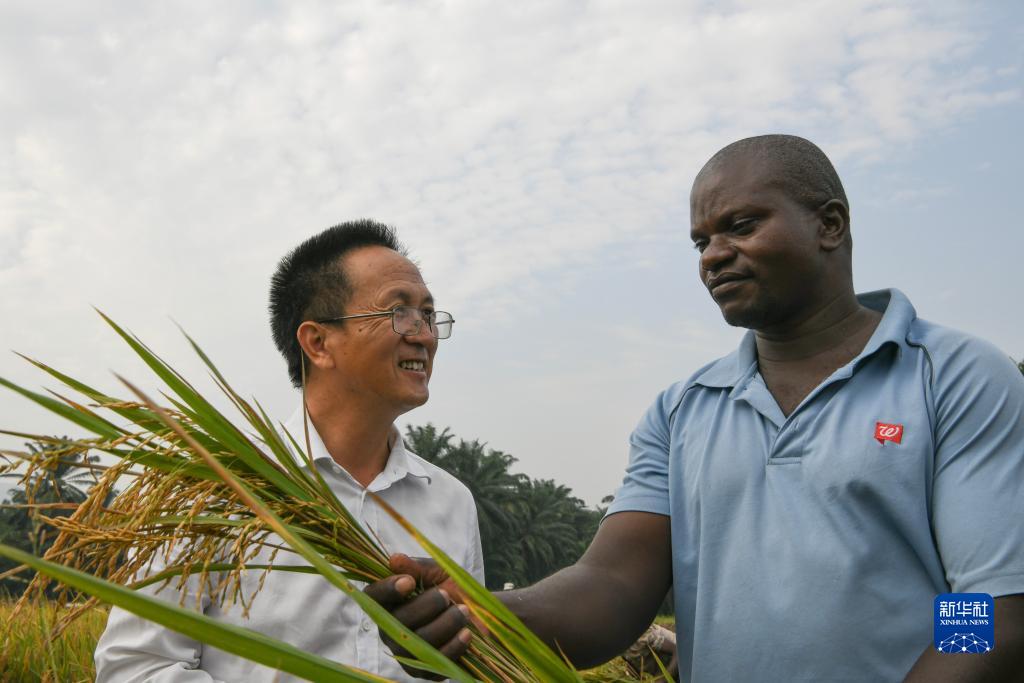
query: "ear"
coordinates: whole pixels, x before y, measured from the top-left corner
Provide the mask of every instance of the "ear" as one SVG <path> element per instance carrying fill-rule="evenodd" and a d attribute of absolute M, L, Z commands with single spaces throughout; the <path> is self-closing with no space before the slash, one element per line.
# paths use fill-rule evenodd
<path fill-rule="evenodd" d="M 841 246 L 849 240 L 850 222 L 848 207 L 840 200 L 833 199 L 820 206 L 817 212 L 819 220 L 819 236 L 822 249 L 826 251 L 833 251 Z"/>
<path fill-rule="evenodd" d="M 299 327 L 296 333 L 298 343 L 312 366 L 321 370 L 325 370 L 334 367 L 334 359 L 327 346 L 327 330 L 324 325 L 311 321 L 304 321 Z"/>

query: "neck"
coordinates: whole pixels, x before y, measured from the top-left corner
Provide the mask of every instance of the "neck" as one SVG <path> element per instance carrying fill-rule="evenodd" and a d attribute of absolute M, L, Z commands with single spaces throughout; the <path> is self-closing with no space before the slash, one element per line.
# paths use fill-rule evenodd
<path fill-rule="evenodd" d="M 843 349 L 856 340 L 862 348 L 867 339 L 863 333 L 872 331 L 880 318 L 880 314 L 859 304 L 852 290 L 825 302 L 808 316 L 795 324 L 756 331 L 757 356 L 761 362 L 783 363 L 804 361 L 813 357 Z"/>
<path fill-rule="evenodd" d="M 340 408 L 343 404 L 313 385 L 306 385 L 305 402 L 309 418 L 333 460 L 347 471 L 357 482 L 366 487 L 384 470 L 390 453 L 388 438 L 396 416 L 380 415 L 370 415 L 356 410 Z"/>

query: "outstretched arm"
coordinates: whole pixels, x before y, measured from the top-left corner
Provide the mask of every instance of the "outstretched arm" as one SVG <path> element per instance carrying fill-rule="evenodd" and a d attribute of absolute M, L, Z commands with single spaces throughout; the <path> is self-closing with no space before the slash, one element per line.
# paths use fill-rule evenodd
<path fill-rule="evenodd" d="M 498 596 L 534 631 L 550 645 L 561 649 L 575 665 L 582 667 L 594 666 L 621 653 L 650 625 L 671 584 L 670 526 L 668 517 L 651 513 L 623 512 L 610 516 L 604 521 L 589 548 L 577 563 L 528 588 L 502 593 Z"/>
<path fill-rule="evenodd" d="M 632 643 L 650 623 L 671 584 L 670 526 L 668 517 L 651 513 L 622 512 L 610 516 L 604 521 L 587 551 L 577 563 L 528 588 L 498 594 L 500 599 L 549 645 L 561 649 L 576 666 L 592 666 L 616 656 Z M 468 644 L 465 613 L 452 605 L 450 598 L 458 598 L 457 591 L 435 565 L 397 556 L 392 560 L 392 569 L 403 573 L 367 586 L 366 592 L 392 611 L 400 620 L 450 657 L 460 657 Z M 435 586 L 411 600 L 407 599 L 417 581 L 424 586 Z M 394 642 L 387 643 L 395 651 Z"/>

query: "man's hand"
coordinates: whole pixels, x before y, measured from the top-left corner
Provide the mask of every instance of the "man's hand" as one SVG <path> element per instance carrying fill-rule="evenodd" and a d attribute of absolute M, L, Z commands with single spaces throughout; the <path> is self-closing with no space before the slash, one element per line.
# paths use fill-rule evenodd
<path fill-rule="evenodd" d="M 389 565 L 395 575 L 365 586 L 364 592 L 391 612 L 399 621 L 449 658 L 455 661 L 466 653 L 471 637 L 467 607 L 454 601 L 461 600 L 461 593 L 445 572 L 433 560 L 409 557 L 403 554 L 394 554 L 389 559 Z M 382 631 L 381 638 L 395 656 L 412 656 Z M 417 669 L 405 668 L 410 675 L 435 680 L 440 679 Z M 410 598 L 418 585 L 424 592 Z"/>
<path fill-rule="evenodd" d="M 606 517 L 584 556 L 576 563 L 528 588 L 500 593 L 496 596 L 550 647 L 565 654 L 576 667 L 595 667 L 620 653 L 639 636 L 651 622 L 671 583 L 670 517 L 651 513 L 623 512 Z M 469 642 L 468 615 L 451 601 L 461 598 L 453 583 L 433 562 L 395 555 L 389 563 L 396 575 L 368 586 L 365 591 L 411 629 L 454 660 L 464 654 Z M 383 638 L 394 654 L 406 654 L 391 639 Z M 418 582 L 424 593 L 409 598 Z M 422 678 L 423 672 L 409 672 Z"/>

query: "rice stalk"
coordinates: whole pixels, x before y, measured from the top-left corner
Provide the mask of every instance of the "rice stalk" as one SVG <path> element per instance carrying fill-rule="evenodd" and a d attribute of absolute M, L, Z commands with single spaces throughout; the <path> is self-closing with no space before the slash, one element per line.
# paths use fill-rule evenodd
<path fill-rule="evenodd" d="M 414 654 L 413 665 L 462 680 L 505 681 L 581 681 L 579 674 L 560 656 L 551 651 L 485 589 L 391 510 L 449 573 L 466 596 L 471 611 L 489 631 L 477 629 L 460 670 L 351 584 L 377 581 L 391 575 L 386 552 L 337 499 L 292 434 L 274 425 L 260 406 L 239 396 L 191 337 L 189 342 L 209 369 L 217 385 L 242 416 L 243 429 L 224 416 L 182 376 L 137 339 L 104 315 L 105 320 L 167 386 L 166 405 L 159 405 L 135 389 L 133 399 L 110 396 L 36 360 L 25 359 L 84 398 L 31 392 L 0 377 L 0 383 L 90 432 L 94 436 L 78 439 L 56 439 L 8 431 L 2 433 L 48 442 L 53 449 L 37 453 L 3 452 L 13 462 L 0 470 L 12 471 L 21 464 L 30 506 L 40 484 L 63 461 L 78 462 L 96 451 L 116 457 L 115 465 L 89 464 L 98 482 L 67 517 L 39 517 L 59 534 L 41 562 L 33 564 L 40 572 L 14 611 L 42 593 L 54 574 L 88 592 L 107 591 L 107 584 L 136 589 L 153 585 L 182 592 L 187 579 L 198 579 L 201 591 L 220 604 L 237 601 L 246 611 L 255 594 L 243 593 L 243 572 L 262 571 L 259 587 L 270 571 L 315 571 L 359 603 L 378 626 Z M 96 603 L 93 597 L 61 617 L 54 630 L 58 633 Z M 302 557 L 310 566 L 276 563 L 277 555 Z M 254 563 L 254 559 L 264 549 L 271 551 L 270 563 Z M 65 602 L 78 595 L 66 586 L 58 596 Z M 196 621 L 190 628 L 213 628 Z M 128 601 L 121 593 L 103 593 Z M 115 485 L 129 484 L 115 495 Z M 60 574 L 57 564 L 73 572 Z"/>

